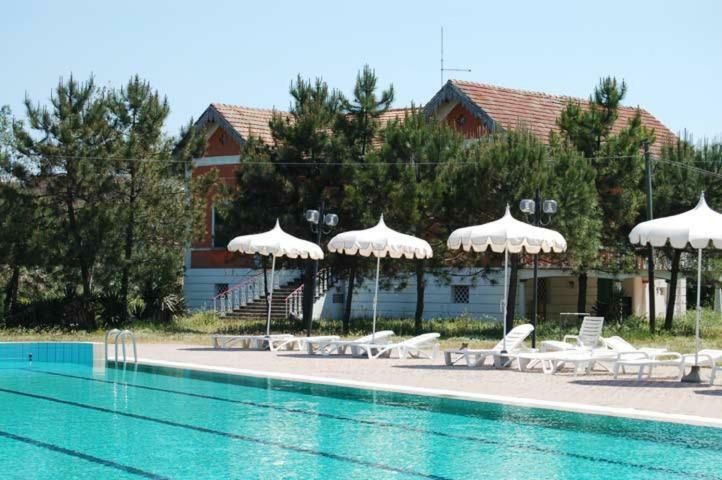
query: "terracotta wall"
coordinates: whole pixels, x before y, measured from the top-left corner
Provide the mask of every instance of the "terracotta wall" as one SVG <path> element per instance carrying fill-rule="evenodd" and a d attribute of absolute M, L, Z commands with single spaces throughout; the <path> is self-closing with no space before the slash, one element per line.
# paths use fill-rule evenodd
<path fill-rule="evenodd" d="M 478 138 L 489 133 L 480 120 L 474 116 L 465 108 L 461 104 L 457 104 L 445 118 L 444 120 L 452 127 L 464 135 L 465 138 Z"/>
<path fill-rule="evenodd" d="M 239 154 L 240 150 L 240 146 L 237 141 L 222 128 L 217 128 L 213 134 L 209 137 L 204 155 L 206 157 L 218 156 L 235 155 Z"/>
<path fill-rule="evenodd" d="M 205 268 L 248 267 L 249 259 L 230 254 L 222 248 L 213 249 L 212 240 L 212 208 L 216 190 L 212 188 L 207 198 L 205 216 L 205 235 L 203 239 L 192 243 L 192 249 L 199 249 L 191 252 L 191 268 Z M 210 158 L 220 156 L 232 156 L 241 154 L 241 147 L 223 128 L 218 128 L 209 138 L 203 158 Z M 216 169 L 219 175 L 219 180 L 226 185 L 232 185 L 235 181 L 235 175 L 236 165 L 220 165 L 200 166 L 193 169 L 191 177 L 196 178 Z"/>

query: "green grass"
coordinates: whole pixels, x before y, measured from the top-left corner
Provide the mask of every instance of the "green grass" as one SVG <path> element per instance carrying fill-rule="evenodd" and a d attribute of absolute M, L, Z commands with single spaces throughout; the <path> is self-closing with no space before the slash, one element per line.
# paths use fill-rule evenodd
<path fill-rule="evenodd" d="M 265 331 L 264 319 L 252 320 L 223 319 L 208 311 L 178 318 L 169 323 L 134 322 L 127 327 L 134 331 L 140 342 L 151 343 L 192 343 L 209 344 L 209 334 L 219 333 L 232 334 L 259 334 Z M 695 313 L 691 311 L 685 315 L 675 318 L 673 329 L 669 331 L 660 329 L 655 335 L 649 333 L 648 324 L 643 319 L 631 317 L 618 324 L 605 325 L 604 336 L 618 335 L 639 346 L 662 346 L 674 351 L 689 352 L 694 349 L 694 325 Z M 479 321 L 466 317 L 449 319 L 432 319 L 424 322 L 424 331 L 441 333 L 442 346 L 448 347 L 466 343 L 473 347 L 490 346 L 502 337 L 502 327 L 497 323 Z M 81 331 L 50 329 L 0 329 L 0 341 L 28 341 L 32 340 L 55 341 L 103 341 L 105 330 Z M 706 309 L 702 315 L 701 329 L 702 347 L 713 348 L 722 348 L 722 316 Z M 377 321 L 377 330 L 392 330 L 402 338 L 414 335 L 414 319 L 392 319 L 382 318 Z M 538 340 L 560 339 L 566 334 L 575 334 L 579 328 L 573 325 L 562 327 L 557 322 L 543 322 L 538 327 Z M 341 334 L 342 326 L 341 321 L 323 320 L 314 323 L 314 334 Z M 303 325 L 288 322 L 273 322 L 273 331 L 304 334 Z M 371 331 L 371 321 L 367 319 L 354 319 L 350 337 L 363 335 Z"/>

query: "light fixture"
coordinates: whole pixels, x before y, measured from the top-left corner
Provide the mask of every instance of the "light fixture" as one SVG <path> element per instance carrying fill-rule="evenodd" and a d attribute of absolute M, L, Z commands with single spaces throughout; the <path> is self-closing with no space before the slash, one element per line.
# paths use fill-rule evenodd
<path fill-rule="evenodd" d="M 526 214 L 534 214 L 535 210 L 535 201 L 530 199 L 522 199 L 519 206 L 521 211 Z"/>
<path fill-rule="evenodd" d="M 546 214 L 554 214 L 557 212 L 558 206 L 556 201 L 554 200 L 544 200 L 543 205 L 543 212 Z"/>
<path fill-rule="evenodd" d="M 324 223 L 325 225 L 330 227 L 334 227 L 338 225 L 339 219 L 338 215 L 334 214 L 330 213 L 332 214 L 325 214 L 324 217 Z"/>
<path fill-rule="evenodd" d="M 319 222 L 320 214 L 318 210 L 307 210 L 305 213 L 305 219 L 309 222 L 313 224 L 318 224 Z"/>

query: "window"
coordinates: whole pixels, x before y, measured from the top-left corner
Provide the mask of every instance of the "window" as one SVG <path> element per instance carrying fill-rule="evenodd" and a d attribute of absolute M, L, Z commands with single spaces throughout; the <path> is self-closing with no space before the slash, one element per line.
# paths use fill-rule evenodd
<path fill-rule="evenodd" d="M 345 297 L 344 293 L 334 293 L 332 296 L 332 303 L 335 304 L 344 304 L 345 302 Z"/>
<path fill-rule="evenodd" d="M 469 285 L 453 285 L 452 288 L 452 303 L 459 304 L 469 304 Z"/>
<path fill-rule="evenodd" d="M 462 114 L 463 115 L 459 115 L 456 119 L 456 124 L 458 127 L 462 127 L 465 125 L 466 121 L 466 119 L 464 115 Z"/>
<path fill-rule="evenodd" d="M 231 226 L 230 209 L 223 209 L 217 208 L 214 204 L 212 212 L 213 217 L 212 220 L 212 245 L 216 248 L 225 248 L 233 237 L 233 234 Z"/>
<path fill-rule="evenodd" d="M 219 284 L 215 284 L 215 294 L 217 295 L 228 290 L 229 286 L 229 284 L 227 283 L 217 283 Z"/>

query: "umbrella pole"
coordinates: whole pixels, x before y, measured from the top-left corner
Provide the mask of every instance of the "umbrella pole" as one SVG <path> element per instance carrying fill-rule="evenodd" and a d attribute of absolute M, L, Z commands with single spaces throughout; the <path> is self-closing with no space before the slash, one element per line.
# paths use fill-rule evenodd
<path fill-rule="evenodd" d="M 274 254 L 272 257 L 272 266 L 270 284 L 268 303 L 267 324 L 266 335 L 270 337 L 271 312 L 272 308 L 272 301 L 274 285 L 274 278 L 276 257 Z"/>
<path fill-rule="evenodd" d="M 373 311 L 372 334 L 372 343 L 376 342 L 375 341 L 376 322 L 377 312 L 377 303 L 378 293 L 379 279 L 380 261 L 380 257 L 377 257 L 377 261 L 376 276 L 374 297 L 373 304 Z"/>
<path fill-rule="evenodd" d="M 503 346 L 502 353 L 507 353 L 506 346 L 507 324 L 507 318 L 508 286 L 508 260 L 509 254 L 508 249 L 505 249 L 505 256 L 504 279 L 504 301 L 503 316 L 502 320 L 503 324 Z"/>
<path fill-rule="evenodd" d="M 702 259 L 702 249 L 698 249 L 698 261 L 697 284 L 697 300 L 696 311 L 695 334 L 695 359 L 694 364 L 691 368 L 690 372 L 682 378 L 682 382 L 693 383 L 701 383 L 701 378 L 699 372 L 698 356 L 700 344 L 700 332 L 699 334 L 701 315 L 700 305 L 701 303 L 701 281 Z"/>

